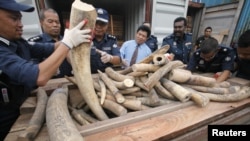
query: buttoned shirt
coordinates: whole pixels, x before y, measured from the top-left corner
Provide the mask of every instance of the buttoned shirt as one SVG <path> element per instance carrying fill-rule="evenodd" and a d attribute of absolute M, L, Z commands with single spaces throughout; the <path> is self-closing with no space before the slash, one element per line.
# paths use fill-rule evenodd
<path fill-rule="evenodd" d="M 122 59 L 126 60 L 127 63 L 130 64 L 132 57 L 133 53 L 135 50 L 137 46 L 137 44 L 135 40 L 131 40 L 124 42 L 120 50 L 121 56 Z M 138 55 L 136 60 L 136 64 L 137 63 L 143 59 L 148 56 L 152 53 L 149 47 L 144 43 L 140 45 L 139 44 L 138 50 L 139 48 L 138 52 Z"/>
<path fill-rule="evenodd" d="M 95 50 L 91 52 L 91 72 L 93 73 L 97 73 L 97 70 L 104 72 L 107 67 L 111 67 L 114 65 L 110 63 L 103 63 L 101 60 L 101 55 L 97 53 L 96 53 L 95 49 L 98 49 L 102 51 L 106 52 L 111 55 L 116 56 L 120 56 L 119 48 L 117 44 L 117 40 L 116 37 L 109 34 L 105 34 L 103 39 L 101 41 L 97 41 L 94 37 L 93 42 L 92 50 Z"/>
<path fill-rule="evenodd" d="M 151 52 L 153 52 L 158 49 L 158 41 L 156 36 L 152 35 L 151 34 L 145 43 L 147 44 L 147 45 L 151 50 Z"/>
<path fill-rule="evenodd" d="M 174 55 L 174 60 L 179 60 L 183 62 L 185 64 L 187 64 L 189 61 L 192 48 L 192 34 L 188 33 L 185 33 L 182 39 L 177 38 L 174 34 L 172 34 L 164 38 L 163 41 L 162 46 L 167 45 L 171 46 L 167 52 L 169 53 L 173 53 Z"/>
<path fill-rule="evenodd" d="M 192 71 L 209 72 L 214 72 L 212 73 L 220 72 L 226 70 L 233 71 L 234 69 L 234 63 L 236 55 L 232 48 L 228 47 L 222 47 L 222 45 L 219 49 L 219 50 L 212 60 L 208 61 L 205 61 L 200 55 L 201 53 L 199 48 L 197 51 L 195 51 L 191 58 L 190 62 L 188 64 L 187 69 Z"/>
<path fill-rule="evenodd" d="M 59 67 L 59 72 L 54 76 L 52 77 L 55 78 L 61 78 L 65 76 L 65 75 L 70 76 L 74 75 L 72 73 L 72 67 L 68 61 L 66 60 L 68 59 L 64 59 L 64 60 L 60 66 Z M 51 36 L 46 33 L 42 33 L 44 34 L 40 34 L 35 36 L 28 39 L 29 42 L 40 43 L 54 43 L 56 42 Z M 32 60 L 38 63 L 44 60 L 46 58 L 40 59 L 38 60 L 37 58 L 33 58 Z M 59 40 L 63 39 L 62 38 L 62 36 L 58 36 Z"/>
<path fill-rule="evenodd" d="M 36 44 L 30 45 L 26 40 L 22 39 L 12 42 L 0 37 L 0 62 L 1 77 L 3 76 L 5 78 L 4 83 L 8 85 L 8 86 L 11 90 L 10 95 L 11 93 L 10 100 L 13 106 L 14 105 L 18 108 L 27 97 L 31 90 L 37 87 L 36 82 L 38 77 L 39 71 L 38 64 L 32 62 L 31 59 L 35 57 L 35 56 L 39 58 L 40 56 L 40 58 L 48 56 L 53 53 L 54 49 L 54 44 L 49 43 L 41 44 Z"/>
<path fill-rule="evenodd" d="M 196 49 L 200 48 L 201 43 L 206 39 L 204 35 L 201 36 L 196 40 L 195 45 L 198 47 Z M 210 36 L 207 38 L 212 38 Z"/>

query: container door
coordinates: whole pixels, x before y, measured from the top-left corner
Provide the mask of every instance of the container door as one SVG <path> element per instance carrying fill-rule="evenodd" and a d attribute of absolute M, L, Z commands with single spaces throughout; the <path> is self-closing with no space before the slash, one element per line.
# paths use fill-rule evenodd
<path fill-rule="evenodd" d="M 204 29 L 208 26 L 211 26 L 213 30 L 212 32 L 212 36 L 216 38 L 220 44 L 227 45 L 225 46 L 230 46 L 232 39 L 233 34 L 234 34 L 237 23 L 240 16 L 241 10 L 245 1 L 242 0 L 240 1 L 239 1 L 227 4 L 218 5 L 216 6 L 206 7 L 203 13 L 199 30 L 199 35 L 203 34 Z"/>
<path fill-rule="evenodd" d="M 22 18 L 22 22 L 24 27 L 23 28 L 23 38 L 28 39 L 28 38 L 42 33 L 42 31 L 39 20 L 37 9 L 36 5 L 35 0 L 15 0 L 18 2 L 23 4 L 28 5 L 35 7 L 35 10 L 32 12 L 21 12 L 23 17 Z"/>
<path fill-rule="evenodd" d="M 154 34 L 158 39 L 158 45 L 159 47 L 163 44 L 162 43 L 163 38 L 173 33 L 173 23 L 174 19 L 180 16 L 186 17 L 187 13 L 188 5 L 188 0 L 155 0 L 153 1 L 152 16 L 152 34 Z"/>

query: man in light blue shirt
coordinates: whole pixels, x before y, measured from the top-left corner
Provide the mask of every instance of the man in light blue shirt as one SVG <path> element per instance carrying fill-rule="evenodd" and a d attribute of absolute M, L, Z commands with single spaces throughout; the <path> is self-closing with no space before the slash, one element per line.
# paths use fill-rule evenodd
<path fill-rule="evenodd" d="M 138 46 L 138 54 L 136 58 L 135 63 L 137 63 L 139 62 L 143 59 L 148 56 L 152 53 L 150 48 L 148 47 L 146 43 L 145 43 L 149 36 L 150 36 L 151 32 L 149 27 L 144 25 L 142 25 L 138 27 L 135 37 L 135 40 L 131 40 L 124 42 L 120 50 L 121 58 L 123 63 L 123 67 L 126 68 L 126 67 L 130 66 L 131 62 L 134 52 Z"/>

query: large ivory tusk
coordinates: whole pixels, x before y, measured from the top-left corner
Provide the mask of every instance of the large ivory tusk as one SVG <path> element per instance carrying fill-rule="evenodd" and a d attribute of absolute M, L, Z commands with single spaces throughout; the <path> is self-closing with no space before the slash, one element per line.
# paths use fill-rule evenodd
<path fill-rule="evenodd" d="M 90 44 L 88 43 L 84 43 L 79 46 L 72 49 L 71 53 L 71 63 L 73 68 L 74 74 L 74 76 L 78 85 L 79 91 L 80 89 L 81 94 L 91 110 L 96 116 L 96 117 L 101 120 L 105 120 L 109 118 L 108 117 L 101 106 L 97 96 L 94 89 L 90 66 Z M 93 29 L 95 25 L 97 15 L 94 7 L 91 5 L 84 3 L 79 0 L 75 0 L 72 5 L 70 19 L 70 28 L 74 27 L 75 26 L 84 19 L 88 19 L 88 23 L 83 27 L 85 28 L 89 28 Z"/>

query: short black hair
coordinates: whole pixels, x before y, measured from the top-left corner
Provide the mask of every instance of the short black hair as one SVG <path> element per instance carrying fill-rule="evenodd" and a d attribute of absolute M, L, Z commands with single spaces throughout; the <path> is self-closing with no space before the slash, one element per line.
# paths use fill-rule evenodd
<path fill-rule="evenodd" d="M 50 8 L 44 8 L 46 9 L 42 9 L 39 14 L 39 18 L 41 22 L 42 21 L 45 19 L 45 12 L 50 12 L 54 13 L 58 15 L 58 14 L 54 9 Z"/>
<path fill-rule="evenodd" d="M 147 32 L 147 36 L 148 38 L 151 34 L 151 31 L 149 27 L 145 25 L 142 25 L 138 27 L 137 32 L 141 31 L 139 30 Z"/>
<path fill-rule="evenodd" d="M 185 17 L 177 17 L 174 21 L 174 23 L 182 21 L 184 21 L 184 26 L 187 26 L 187 21 Z"/>
<path fill-rule="evenodd" d="M 201 53 L 207 54 L 213 52 L 214 51 L 215 52 L 219 47 L 219 45 L 217 39 L 216 39 L 212 37 L 210 38 L 209 38 L 205 40 L 201 43 L 200 49 Z"/>
<path fill-rule="evenodd" d="M 212 31 L 212 27 L 209 26 L 205 28 L 205 32 L 208 28 L 209 29 Z"/>
<path fill-rule="evenodd" d="M 238 42 L 238 47 L 243 48 L 245 48 L 250 47 L 250 29 L 246 30 L 243 34 L 240 35 Z"/>

